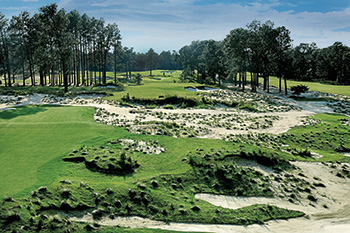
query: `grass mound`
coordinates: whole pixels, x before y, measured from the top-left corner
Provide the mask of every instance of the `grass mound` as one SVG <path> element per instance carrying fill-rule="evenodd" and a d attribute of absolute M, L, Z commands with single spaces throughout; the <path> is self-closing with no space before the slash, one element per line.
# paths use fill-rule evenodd
<path fill-rule="evenodd" d="M 84 163 L 85 167 L 90 170 L 107 174 L 116 175 L 126 175 L 134 172 L 140 165 L 137 161 L 133 159 L 133 152 L 141 152 L 145 154 L 158 154 L 165 151 L 165 149 L 161 147 L 155 146 L 159 143 L 152 141 L 153 142 L 136 141 L 128 139 L 121 139 L 109 141 L 102 145 L 89 147 L 83 146 L 78 150 L 73 150 L 73 152 L 63 158 L 63 160 L 69 162 Z"/>
<path fill-rule="evenodd" d="M 127 189 L 126 188 L 97 190 L 83 182 L 77 183 L 67 180 L 63 180 L 58 184 L 48 188 L 42 187 L 32 192 L 31 196 L 24 200 L 19 201 L 11 200 L 0 203 L 1 214 L 0 215 L 0 221 L 3 230 L 10 231 L 14 229 L 22 228 L 28 231 L 63 230 L 80 231 L 89 227 L 89 224 L 79 225 L 61 217 L 52 211 L 79 211 L 92 208 L 90 213 L 97 220 L 107 216 L 112 219 L 116 216 L 141 216 L 158 220 L 180 222 L 215 223 L 218 224 L 235 224 L 246 225 L 254 223 L 261 223 L 273 219 L 280 219 L 303 216 L 301 212 L 282 209 L 274 206 L 262 205 L 256 205 L 236 210 L 232 210 L 214 206 L 205 202 L 191 198 L 189 194 L 185 193 L 181 187 L 167 191 L 161 186 L 154 186 L 154 180 L 152 184 L 139 182 Z M 173 177 L 158 177 L 164 181 L 169 179 L 173 179 Z"/>

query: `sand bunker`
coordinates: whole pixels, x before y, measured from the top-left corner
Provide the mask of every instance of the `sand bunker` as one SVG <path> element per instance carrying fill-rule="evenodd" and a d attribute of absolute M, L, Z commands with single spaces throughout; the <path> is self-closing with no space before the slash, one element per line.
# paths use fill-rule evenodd
<path fill-rule="evenodd" d="M 317 191 L 318 202 L 310 205 L 306 202 L 294 204 L 282 199 L 278 198 L 244 197 L 233 197 L 220 195 L 204 194 L 197 194 L 195 197 L 215 205 L 227 208 L 235 209 L 255 204 L 270 204 L 285 208 L 303 211 L 308 216 L 300 218 L 287 220 L 270 221 L 263 225 L 259 225 L 255 224 L 247 226 L 205 224 L 166 223 L 138 217 L 119 217 L 112 219 L 105 217 L 97 223 L 104 225 L 129 227 L 136 228 L 152 228 L 190 232 L 191 231 L 225 233 L 230 232 L 249 233 L 253 232 L 264 233 L 307 233 L 334 233 L 347 232 L 350 228 L 350 200 L 348 197 L 350 193 L 348 186 L 349 181 L 338 177 L 333 172 L 338 168 L 330 164 L 313 163 L 303 162 L 296 162 L 293 164 L 297 167 L 306 175 L 306 179 L 313 180 L 316 176 L 326 184 L 328 188 L 319 188 Z M 70 220 L 88 222 L 95 222 L 90 214 L 86 214 L 78 217 L 70 216 Z M 323 208 L 326 203 L 329 208 Z M 338 164 L 339 168 L 343 164 Z"/>
<path fill-rule="evenodd" d="M 195 92 L 199 92 L 204 91 L 204 92 L 209 91 L 219 90 L 216 88 L 215 88 L 204 86 L 200 86 L 202 87 L 185 87 L 186 90 Z"/>
<path fill-rule="evenodd" d="M 282 232 L 300 233 L 302 232 L 333 233 L 347 232 L 350 228 L 350 191 L 348 179 L 336 176 L 337 172 L 335 169 L 341 169 L 342 164 L 330 165 L 326 165 L 319 163 L 315 163 L 295 162 L 294 165 L 300 169 L 306 176 L 308 180 L 312 183 L 315 177 L 319 178 L 327 188 L 317 188 L 317 202 L 310 205 L 310 201 L 304 200 L 297 204 L 293 204 L 283 199 L 275 198 L 265 198 L 253 197 L 255 198 L 219 196 L 207 194 L 197 194 L 196 198 L 207 201 L 215 205 L 222 206 L 226 208 L 240 208 L 244 206 L 255 204 L 271 204 L 281 207 L 303 211 L 308 216 L 303 218 L 293 219 L 286 221 L 270 221 L 264 225 L 239 226 L 207 224 L 199 224 L 167 223 L 136 217 L 130 217 L 124 218 L 118 217 L 114 219 L 105 218 L 98 222 L 104 225 L 116 225 L 130 227 L 142 227 L 184 231 L 219 232 Z M 332 109 L 326 106 L 326 102 L 319 102 L 315 103 L 311 102 L 306 103 L 300 102 L 296 103 L 292 100 L 283 97 L 282 100 L 299 106 L 305 110 L 299 111 L 276 112 L 262 113 L 253 113 L 235 110 L 231 111 L 219 109 L 214 110 L 204 109 L 197 109 L 193 110 L 185 109 L 177 109 L 173 110 L 161 109 L 156 109 L 146 110 L 152 113 L 159 112 L 170 115 L 175 116 L 174 114 L 185 114 L 212 117 L 225 114 L 239 114 L 242 118 L 247 117 L 253 118 L 265 115 L 274 116 L 278 116 L 272 123 L 271 127 L 255 130 L 260 133 L 272 133 L 276 134 L 285 132 L 291 128 L 302 124 L 302 120 L 306 117 L 319 112 L 330 112 Z M 152 114 L 145 116 L 143 108 L 136 108 L 124 107 L 96 98 L 92 99 L 86 98 L 66 99 L 68 98 L 56 98 L 55 102 L 46 95 L 36 94 L 34 95 L 10 98 L 1 102 L 0 109 L 10 109 L 14 106 L 37 104 L 58 104 L 80 106 L 90 106 L 98 108 L 103 108 L 111 114 L 118 114 L 118 118 L 131 122 L 136 120 L 140 121 L 159 120 L 159 118 Z M 210 129 L 213 133 L 207 137 L 219 138 L 223 135 L 228 134 L 238 134 L 254 132 L 252 129 L 248 130 L 233 130 L 215 126 L 202 125 Z M 88 213 L 83 216 L 70 216 L 70 220 L 79 221 L 94 222 L 92 215 Z M 193 118 L 189 117 L 187 122 L 176 119 L 167 120 L 171 122 L 185 123 L 189 125 L 198 123 L 193 121 Z M 347 152 L 344 156 L 350 156 Z"/>

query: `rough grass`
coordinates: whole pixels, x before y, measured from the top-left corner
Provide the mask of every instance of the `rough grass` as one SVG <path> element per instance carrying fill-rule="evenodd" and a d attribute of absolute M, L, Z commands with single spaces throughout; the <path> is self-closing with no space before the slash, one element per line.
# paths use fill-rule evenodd
<path fill-rule="evenodd" d="M 350 158 L 345 157 L 338 153 L 350 148 L 350 127 L 342 123 L 343 116 L 332 114 L 318 114 L 313 118 L 323 122 L 305 127 L 297 127 L 277 138 L 282 144 L 286 144 L 293 149 L 294 154 L 280 153 L 277 141 L 266 138 L 259 139 L 262 145 L 270 145 L 268 150 L 259 150 L 260 145 L 252 145 L 245 138 L 240 142 L 194 138 L 175 138 L 167 136 L 152 136 L 131 134 L 121 128 L 99 124 L 93 121 L 94 108 L 82 107 L 27 106 L 0 112 L 0 177 L 0 197 L 9 196 L 19 197 L 18 203 L 2 201 L 0 221 L 16 221 L 8 230 L 26 223 L 34 216 L 32 226 L 27 225 L 31 230 L 38 229 L 41 221 L 49 227 L 78 227 L 74 230 L 84 231 L 84 225 L 65 225 L 64 221 L 52 219 L 43 219 L 38 215 L 42 209 L 59 209 L 68 203 L 71 209 L 80 205 L 100 209 L 102 213 L 108 215 L 112 214 L 124 216 L 135 215 L 166 221 L 209 223 L 218 224 L 243 224 L 262 223 L 272 219 L 298 217 L 304 213 L 263 205 L 256 205 L 236 210 L 230 210 L 212 205 L 194 198 L 194 194 L 201 192 L 245 196 L 271 196 L 267 178 L 251 169 L 232 166 L 234 151 L 240 157 L 254 160 L 268 166 L 285 165 L 289 160 L 326 161 L 338 161 L 349 162 Z M 61 159 L 67 156 L 76 148 L 104 145 L 105 141 L 125 138 L 145 141 L 154 140 L 167 149 L 164 153 L 151 155 L 138 152 L 132 153 L 131 157 L 141 165 L 134 173 L 126 175 L 104 174 L 88 170 L 83 163 L 66 163 Z M 144 77 L 143 85 L 138 86 L 128 85 L 124 91 L 115 92 L 113 96 L 106 98 L 117 99 L 127 93 L 131 96 L 152 98 L 171 94 L 187 97 L 194 97 L 196 92 L 189 92 L 184 89 L 188 84 L 174 82 L 178 77 Z M 108 228 L 104 232 L 164 232 L 159 230 L 112 229 Z M 310 151 L 318 152 L 324 156 L 318 159 L 310 157 Z M 38 186 L 48 186 L 43 195 L 39 193 Z M 200 156 L 186 156 L 191 151 Z M 121 202 L 121 208 L 116 206 L 116 199 Z M 207 160 L 202 160 L 204 153 L 209 155 Z M 230 151 L 221 154 L 220 150 Z M 30 194 L 33 189 L 38 191 Z M 272 141 L 277 144 L 272 146 Z M 19 208 L 14 205 L 23 206 Z"/>
<path fill-rule="evenodd" d="M 303 127 L 296 127 L 292 129 L 285 134 L 288 136 L 285 142 L 291 147 L 296 148 L 300 151 L 307 149 L 313 152 L 319 153 L 323 156 L 317 160 L 312 157 L 304 156 L 299 157 L 300 160 L 316 161 L 329 161 L 333 162 L 337 161 L 342 162 L 349 162 L 350 158 L 344 156 L 339 153 L 344 152 L 350 152 L 350 126 L 342 124 L 342 119 L 350 119 L 342 115 L 334 114 L 316 114 L 311 118 L 314 119 L 321 120 L 321 123 L 315 125 L 311 125 Z"/>
<path fill-rule="evenodd" d="M 30 106 L 0 113 L 2 130 L 1 142 L 8 142 L 2 145 L 1 174 L 5 179 L 1 181 L 2 195 L 9 195 L 28 198 L 19 200 L 20 205 L 27 207 L 9 212 L 7 204 L 2 204 L 2 212 L 1 219 L 9 220 L 15 219 L 15 223 L 6 225 L 10 229 L 30 221 L 29 215 L 47 209 L 77 208 L 81 206 L 85 208 L 99 208 L 103 214 L 112 214 L 124 216 L 134 215 L 166 221 L 232 224 L 243 224 L 262 223 L 269 220 L 279 218 L 288 218 L 302 216 L 302 213 L 264 205 L 256 205 L 236 210 L 231 210 L 214 206 L 206 202 L 194 199 L 194 194 L 202 191 L 227 194 L 240 195 L 271 195 L 268 191 L 253 185 L 248 185 L 251 180 L 260 179 L 261 174 L 255 172 L 248 169 L 237 169 L 222 161 L 218 162 L 212 161 L 215 169 L 211 171 L 211 166 L 193 168 L 187 161 L 187 152 L 200 148 L 206 151 L 217 151 L 221 148 L 235 148 L 240 147 L 224 141 L 194 138 L 175 138 L 164 136 L 133 135 L 120 128 L 95 123 L 92 118 L 93 109 L 85 107 L 68 107 Z M 133 159 L 137 160 L 141 167 L 132 174 L 121 176 L 95 172 L 88 170 L 82 163 L 62 163 L 62 158 L 81 146 L 101 145 L 110 139 L 129 138 L 136 140 L 154 140 L 167 149 L 164 153 L 156 155 L 149 155 L 138 152 L 132 154 Z M 48 227 L 67 227 L 64 222 L 53 219 L 43 220 Z M 41 223 L 39 218 L 33 225 L 29 226 L 31 230 L 39 229 Z M 227 187 L 227 183 L 238 184 L 240 179 L 245 186 Z M 122 208 L 115 206 L 115 200 L 120 200 Z M 209 172 L 215 172 L 215 178 L 208 176 Z M 156 188 L 151 181 L 155 181 L 160 185 Z M 37 188 L 44 185 L 48 187 L 43 189 Z M 34 188 L 38 190 L 29 195 Z M 231 169 L 237 175 L 230 174 Z"/>

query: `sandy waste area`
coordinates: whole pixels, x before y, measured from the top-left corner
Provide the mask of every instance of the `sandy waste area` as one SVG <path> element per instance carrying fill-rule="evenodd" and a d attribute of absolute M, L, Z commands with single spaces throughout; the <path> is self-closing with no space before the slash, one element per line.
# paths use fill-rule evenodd
<path fill-rule="evenodd" d="M 276 198 L 244 197 L 236 197 L 205 194 L 197 194 L 195 197 L 217 206 L 234 209 L 255 204 L 269 204 L 284 208 L 305 212 L 305 217 L 287 220 L 270 221 L 263 225 L 238 226 L 230 225 L 200 224 L 168 223 L 137 217 L 117 217 L 113 220 L 105 216 L 98 224 L 138 228 L 152 228 L 182 231 L 218 232 L 222 233 L 231 232 L 264 232 L 269 233 L 273 232 L 308 233 L 312 232 L 319 233 L 335 233 L 350 232 L 350 183 L 348 179 L 337 177 L 331 166 L 326 164 L 301 162 L 294 162 L 295 166 L 303 172 L 308 180 L 312 181 L 317 176 L 327 187 L 317 187 L 317 201 L 310 206 L 310 201 L 306 199 L 294 204 L 285 199 Z M 222 114 L 236 114 L 252 118 L 268 115 L 278 117 L 273 122 L 272 126 L 264 129 L 248 130 L 230 130 L 218 127 L 202 126 L 210 128 L 211 134 L 205 136 L 211 138 L 220 138 L 224 135 L 235 134 L 242 134 L 250 132 L 279 134 L 287 131 L 291 128 L 302 124 L 302 120 L 306 117 L 321 112 L 333 112 L 324 102 L 293 103 L 291 99 L 284 99 L 299 106 L 302 110 L 298 111 L 258 113 L 251 113 L 243 111 L 222 109 L 211 110 L 207 109 L 196 109 L 192 110 L 186 109 L 149 109 L 147 116 L 143 116 L 145 109 L 141 107 L 133 108 L 110 104 L 97 97 L 93 99 L 81 98 L 70 100 L 59 99 L 55 104 L 79 106 L 91 106 L 97 108 L 104 109 L 110 113 L 118 114 L 118 117 L 132 122 L 137 119 L 142 121 L 160 120 L 156 117 L 152 116 L 151 112 L 161 112 L 169 114 L 200 114 L 211 117 Z M 15 106 L 37 104 L 48 104 L 48 95 L 36 94 L 29 96 L 24 96 L 0 102 L 0 111 L 10 110 Z M 87 213 L 83 216 L 72 215 L 68 216 L 72 221 L 94 222 L 91 214 Z M 267 174 L 272 173 L 272 171 L 257 164 L 253 164 L 250 166 Z M 198 125 L 197 121 L 189 119 L 187 125 Z M 174 121 L 180 123 L 177 119 L 164 121 Z M 139 110 L 139 116 L 136 112 L 131 110 Z M 350 156 L 348 153 L 343 156 Z M 0 98 L 8 98 L 3 96 Z"/>

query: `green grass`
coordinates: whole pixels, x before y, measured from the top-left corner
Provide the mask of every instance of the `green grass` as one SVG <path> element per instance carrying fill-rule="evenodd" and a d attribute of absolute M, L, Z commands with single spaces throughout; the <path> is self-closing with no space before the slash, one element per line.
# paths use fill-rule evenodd
<path fill-rule="evenodd" d="M 317 161 L 312 157 L 283 153 L 273 148 L 260 151 L 260 145 L 249 144 L 249 140 L 243 138 L 241 142 L 195 138 L 175 138 L 167 136 L 158 136 L 131 134 L 121 128 L 96 123 L 93 119 L 94 108 L 85 107 L 64 107 L 39 105 L 18 107 L 14 110 L 0 112 L 0 197 L 8 196 L 19 197 L 18 203 L 4 201 L 0 206 L 0 222 L 18 210 L 21 219 L 11 227 L 29 222 L 30 214 L 35 216 L 44 208 L 58 208 L 63 202 L 67 202 L 73 207 L 80 203 L 95 208 L 103 209 L 104 213 L 125 216 L 134 215 L 166 221 L 231 224 L 243 224 L 262 223 L 271 219 L 298 217 L 304 213 L 296 212 L 265 205 L 256 205 L 236 210 L 231 210 L 214 206 L 206 202 L 194 199 L 194 194 L 200 192 L 232 195 L 255 196 L 272 196 L 267 180 L 262 174 L 246 168 L 238 168 L 232 165 L 234 159 L 231 155 L 255 160 L 268 166 L 282 165 L 291 160 Z M 106 144 L 107 140 L 114 140 L 123 138 L 147 141 L 157 141 L 161 147 L 166 148 L 166 152 L 156 155 L 143 154 L 138 151 L 129 155 L 141 165 L 136 171 L 124 176 L 106 174 L 86 169 L 84 163 L 63 162 L 62 158 L 68 156 L 74 149 L 95 147 Z M 294 150 L 307 149 L 324 155 L 318 161 L 336 161 L 349 162 L 350 159 L 334 151 L 350 147 L 350 127 L 342 125 L 340 120 L 346 117 L 333 114 L 319 114 L 313 117 L 324 122 L 313 126 L 297 127 L 277 137 L 281 145 L 287 144 Z M 172 77 L 144 77 L 143 84 L 138 86 L 127 83 L 125 90 L 119 90 L 106 99 L 119 99 L 127 93 L 132 97 L 155 98 L 161 95 L 176 95 L 180 97 L 195 97 L 195 92 L 186 91 L 183 87 L 197 85 L 175 82 L 178 78 L 175 73 Z M 124 228 L 118 229 L 106 228 L 105 232 L 165 232 L 161 230 L 128 229 Z M 46 185 L 49 192 L 39 198 L 30 194 L 33 190 Z M 259 142 L 271 143 L 277 140 L 263 137 Z M 35 229 L 40 222 L 37 216 L 30 229 Z M 61 194 L 67 190 L 71 193 L 68 199 Z M 115 201 L 120 199 L 122 208 L 116 208 Z M 190 163 L 189 152 L 195 153 L 191 160 L 198 162 Z M 205 154 L 213 155 L 207 160 L 203 160 Z M 130 197 L 130 191 L 135 192 L 136 198 Z M 26 208 L 13 208 L 17 203 Z M 69 180 L 70 184 L 62 184 L 61 180 Z M 56 220 L 43 220 L 49 224 Z M 108 188 L 113 190 L 112 194 L 107 193 Z M 152 182 L 158 182 L 158 186 L 154 187 Z M 160 70 L 153 73 L 160 76 Z M 143 203 L 145 196 L 148 204 Z M 192 210 L 196 206 L 201 210 Z M 55 223 L 62 226 L 66 223 Z"/>
<path fill-rule="evenodd" d="M 298 81 L 288 80 L 287 83 L 289 89 L 291 86 L 295 86 L 300 84 L 308 86 L 310 88 L 309 91 L 315 91 L 327 93 L 343 95 L 350 96 L 350 86 L 341 85 L 337 85 L 325 84 L 317 82 L 312 82 Z M 279 87 L 279 79 L 276 77 L 270 77 L 270 85 L 277 87 Z M 284 88 L 284 82 L 282 79 L 282 91 Z M 263 83 L 263 79 L 258 80 L 261 84 Z"/>
<path fill-rule="evenodd" d="M 116 130 L 112 127 L 95 123 L 92 116 L 94 112 L 94 108 L 72 107 L 36 106 L 24 106 L 11 110 L 0 112 L 0 140 L 1 144 L 0 151 L 0 169 L 2 178 L 0 181 L 0 196 L 11 195 L 15 195 L 22 192 L 27 193 L 34 187 L 42 185 L 48 185 L 56 179 L 65 165 L 60 159 L 63 155 L 87 140 L 98 140 L 105 135 L 112 135 L 123 130 Z"/>
<path fill-rule="evenodd" d="M 335 114 L 317 114 L 309 118 L 313 121 L 312 125 L 295 127 L 291 129 L 287 132 L 279 135 L 261 134 L 255 136 L 245 135 L 237 135 L 231 138 L 230 140 L 236 143 L 246 143 L 251 145 L 255 145 L 261 148 L 264 147 L 273 148 L 278 151 L 286 150 L 289 152 L 280 157 L 289 161 L 292 160 L 308 161 L 312 162 L 316 161 L 323 162 L 350 162 L 350 157 L 344 156 L 340 153 L 350 153 L 350 126 L 342 123 L 349 121 L 350 118 L 343 115 Z M 312 156 L 311 152 L 321 155 L 322 157 Z"/>
<path fill-rule="evenodd" d="M 177 138 L 162 136 L 133 135 L 128 133 L 123 129 L 96 123 L 92 120 L 93 108 L 80 107 L 27 106 L 0 113 L 1 144 L 0 176 L 5 178 L 0 183 L 1 196 L 28 197 L 28 200 L 20 199 L 21 205 L 29 207 L 18 210 L 21 220 L 10 226 L 14 227 L 18 224 L 29 221 L 28 208 L 30 213 L 38 213 L 44 208 L 58 208 L 63 202 L 68 201 L 72 207 L 80 203 L 95 208 L 102 208 L 105 213 L 114 213 L 121 216 L 134 215 L 166 221 L 232 224 L 245 224 L 259 223 L 277 218 L 301 217 L 303 213 L 262 205 L 251 206 L 237 210 L 231 210 L 220 207 L 216 207 L 208 203 L 195 199 L 194 194 L 201 191 L 193 188 L 198 185 L 202 191 L 227 194 L 238 191 L 236 186 L 231 190 L 224 186 L 216 191 L 212 190 L 214 183 L 208 183 L 201 171 L 196 172 L 186 161 L 187 153 L 199 148 L 205 151 L 234 148 L 239 146 L 220 140 L 214 140 L 195 138 Z M 83 145 L 88 146 L 98 146 L 110 139 L 128 138 L 138 140 L 151 140 L 158 141 L 159 145 L 167 149 L 165 153 L 157 155 L 146 155 L 139 152 L 133 153 L 132 158 L 140 163 L 140 168 L 130 175 L 119 176 L 90 171 L 81 163 L 62 162 L 62 158 Z M 130 189 L 135 191 L 138 198 L 146 194 L 149 205 L 140 204 L 138 199 L 130 197 Z M 28 194 L 40 186 L 48 186 L 48 191 L 43 194 Z M 12 216 L 13 212 L 7 212 L 7 204 L 2 204 L 3 212 L 2 219 Z M 220 182 L 221 173 L 226 171 L 220 169 L 222 161 L 217 166 L 216 182 Z M 249 191 L 244 185 L 245 193 L 252 195 L 260 191 L 253 185 Z M 246 171 L 248 180 L 259 178 L 250 171 Z M 152 188 L 150 180 L 157 180 L 160 184 L 159 188 Z M 119 199 L 122 203 L 122 208 L 115 208 L 113 203 Z M 237 182 L 236 178 L 225 175 L 227 182 Z M 171 184 L 178 183 L 179 176 L 184 181 L 175 189 Z M 71 194 L 68 198 L 61 194 L 67 190 Z M 48 224 L 55 224 L 61 226 L 62 222 L 56 223 L 49 220 Z M 96 202 L 95 195 L 100 196 L 102 201 Z M 114 194 L 108 194 L 107 188 L 112 189 Z M 62 180 L 70 180 L 68 184 L 61 183 Z M 192 210 L 196 205 L 201 211 Z M 175 205 L 172 210 L 169 203 Z M 87 184 L 81 187 L 81 182 Z M 237 173 L 244 173 L 238 169 Z M 33 205 L 29 202 L 38 203 Z"/>
<path fill-rule="evenodd" d="M 160 80 L 156 80 L 148 77 L 144 77 L 141 85 L 132 85 L 126 86 L 124 91 L 113 93 L 113 96 L 105 98 L 111 100 L 116 99 L 120 99 L 128 93 L 129 93 L 130 97 L 134 96 L 138 98 L 156 98 L 160 96 L 169 96 L 176 95 L 180 97 L 195 97 L 197 92 L 193 92 L 185 90 L 185 86 L 186 87 L 194 84 L 192 83 L 179 83 L 178 81 L 174 83 L 175 78 L 163 77 L 159 77 Z"/>
<path fill-rule="evenodd" d="M 347 148 L 350 152 L 350 127 L 345 125 L 341 125 L 341 119 L 350 119 L 342 115 L 334 114 L 317 114 L 312 117 L 312 119 L 322 120 L 320 124 L 302 127 L 296 127 L 288 131 L 286 134 L 288 137 L 285 143 L 292 147 L 297 148 L 299 151 L 307 149 L 313 152 L 323 155 L 323 157 L 316 160 L 318 161 L 327 162 L 325 161 L 337 162 L 335 161 L 344 162 L 350 162 L 350 158 L 340 154 L 342 147 Z M 314 161 L 314 159 L 305 157 L 300 158 L 300 160 Z"/>
<path fill-rule="evenodd" d="M 182 88 L 191 84 L 186 83 L 178 83 L 180 75 L 182 71 L 177 71 L 174 73 L 166 73 L 165 77 L 161 72 L 165 70 L 152 70 L 152 77 L 149 77 L 149 71 L 138 71 L 132 72 L 132 75 L 137 75 L 135 74 L 140 73 L 143 77 L 142 85 L 138 86 L 131 85 L 127 87 L 125 91 L 115 93 L 115 97 L 111 97 L 110 99 L 119 99 L 129 91 L 130 96 L 152 98 L 157 97 L 160 95 L 168 95 L 191 96 L 195 95 L 195 93 L 190 93 Z M 311 82 L 288 80 L 287 87 L 295 86 L 301 84 L 308 86 L 310 89 L 310 91 L 317 91 L 327 93 L 338 94 L 343 95 L 350 96 L 350 86 L 325 84 L 318 82 Z M 270 78 L 270 85 L 277 87 L 279 86 L 279 78 L 272 76 Z M 114 81 L 114 72 L 107 72 L 107 79 L 110 83 Z M 125 73 L 119 72 L 117 75 L 117 79 L 120 81 L 125 80 Z M 21 86 L 22 84 L 22 78 L 15 81 Z M 50 87 L 53 89 L 57 89 L 63 90 L 63 87 Z M 247 73 L 247 79 L 249 83 L 250 77 L 250 73 Z M 28 86 L 30 83 L 30 79 L 25 80 Z M 262 84 L 264 79 L 260 78 L 259 82 Z M 94 88 L 94 90 L 107 90 L 101 88 L 97 89 Z M 72 90 L 76 89 L 75 87 L 71 87 L 68 89 Z M 284 88 L 284 83 L 282 79 L 282 88 Z M 175 79 L 177 83 L 173 83 Z"/>
<path fill-rule="evenodd" d="M 94 112 L 94 108 L 76 107 L 30 106 L 26 106 L 7 111 L 0 112 L 0 139 L 1 143 L 0 152 L 0 174 L 3 178 L 0 182 L 0 196 L 11 195 L 23 195 L 28 193 L 35 187 L 50 184 L 61 175 L 73 180 L 80 180 L 82 176 L 93 183 L 100 184 L 102 176 L 78 166 L 62 162 L 61 158 L 65 155 L 81 145 L 93 145 L 97 143 L 104 143 L 108 140 L 127 137 L 137 139 L 151 139 L 156 140 L 167 149 L 167 153 L 161 156 L 155 155 L 144 156 L 140 154 L 134 156 L 142 166 L 134 175 L 125 177 L 113 176 L 107 176 L 106 181 L 121 182 L 143 178 L 166 173 L 180 173 L 185 172 L 191 167 L 181 162 L 187 152 L 194 148 L 201 147 L 208 149 L 213 146 L 218 148 L 227 144 L 219 140 L 209 140 L 196 138 L 186 139 L 180 139 L 164 136 L 131 135 L 121 128 L 108 126 L 94 122 L 92 116 Z M 74 175 L 71 174 L 71 169 L 74 169 Z"/>
<path fill-rule="evenodd" d="M 188 86 L 199 85 L 201 84 L 185 83 L 180 83 L 179 78 L 181 74 L 181 70 L 174 73 L 165 74 L 165 77 L 161 72 L 164 70 L 154 70 L 152 73 L 152 77 L 149 76 L 149 71 L 132 72 L 132 75 L 139 73 L 143 76 L 143 80 L 140 86 L 123 78 L 124 73 L 117 73 L 117 81 L 123 83 L 124 88 L 114 88 L 88 87 L 83 86 L 81 87 L 68 87 L 69 91 L 74 92 L 84 91 L 85 92 L 106 92 L 113 95 L 105 97 L 105 99 L 112 100 L 119 100 L 129 92 L 130 97 L 143 98 L 157 98 L 160 96 L 173 96 L 175 95 L 181 97 L 193 97 L 198 98 L 195 92 L 184 90 Z M 52 87 L 50 86 L 42 87 L 38 86 L 34 87 L 29 86 L 25 87 L 15 87 L 7 88 L 5 89 L 11 91 L 15 94 L 22 94 L 36 92 L 51 94 L 57 94 L 64 95 L 63 86 L 56 86 Z M 114 76 L 113 72 L 107 72 L 108 77 L 107 82 L 114 82 Z"/>

